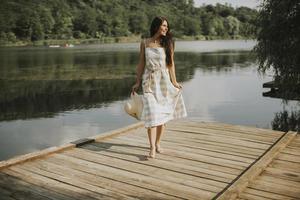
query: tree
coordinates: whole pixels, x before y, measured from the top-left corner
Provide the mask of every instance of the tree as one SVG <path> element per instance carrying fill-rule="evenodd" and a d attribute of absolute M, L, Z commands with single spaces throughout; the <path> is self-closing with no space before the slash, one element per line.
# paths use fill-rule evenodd
<path fill-rule="evenodd" d="M 219 15 L 222 17 L 227 17 L 234 14 L 234 9 L 230 6 L 226 5 L 228 4 L 224 5 L 217 3 L 216 6 L 216 11 L 218 14 Z"/>
<path fill-rule="evenodd" d="M 234 14 L 235 18 L 236 16 L 240 22 L 244 23 L 253 21 L 257 15 L 257 11 L 249 8 L 247 7 L 240 7 L 238 8 L 237 8 L 235 13 Z"/>
<path fill-rule="evenodd" d="M 31 19 L 31 24 L 29 28 L 30 28 L 31 35 L 30 36 L 31 41 L 35 41 L 44 39 L 44 28 L 42 24 L 41 23 L 40 18 L 38 14 L 39 13 L 34 12 L 34 13 Z"/>
<path fill-rule="evenodd" d="M 300 5 L 299 0 L 290 1 L 272 0 L 264 0 L 261 7 L 258 18 L 257 45 L 254 49 L 257 53 L 259 64 L 259 70 L 266 73 L 266 70 L 271 69 L 274 71 L 274 77 L 275 85 L 278 87 L 281 94 L 286 100 L 296 95 L 299 97 L 300 93 Z"/>
<path fill-rule="evenodd" d="M 132 12 L 129 17 L 129 30 L 133 33 L 138 34 L 143 33 L 147 31 L 148 31 L 148 20 L 147 16 L 143 13 L 139 11 L 137 12 Z"/>
<path fill-rule="evenodd" d="M 38 10 L 39 12 L 39 19 L 41 24 L 42 24 L 45 37 L 45 39 L 51 38 L 51 36 L 55 21 L 54 20 L 52 16 L 51 10 L 48 8 L 40 6 Z"/>
<path fill-rule="evenodd" d="M 207 14 L 209 15 L 205 15 L 202 19 L 203 25 L 203 33 L 204 35 L 217 36 L 224 36 L 229 34 L 227 29 L 225 31 L 224 22 L 223 18 L 219 17 L 220 16 L 215 17 L 211 14 Z"/>
<path fill-rule="evenodd" d="M 16 6 L 12 3 L 8 1 L 3 1 L 2 3 L 1 1 L 0 14 L 0 28 L 1 32 L 8 32 L 15 28 L 16 18 L 15 13 L 17 12 L 14 10 Z"/>
<path fill-rule="evenodd" d="M 186 35 L 195 35 L 200 34 L 200 24 L 198 20 L 190 17 L 183 17 L 184 28 L 184 32 L 182 32 Z"/>
<path fill-rule="evenodd" d="M 52 15 L 55 22 L 55 23 L 53 26 L 53 34 L 55 34 L 57 38 L 62 39 L 66 39 L 72 37 L 72 31 L 73 27 L 72 18 L 73 17 L 71 12 L 70 11 L 70 7 L 66 0 L 58 1 L 60 0 L 56 0 L 51 3 L 52 9 Z"/>
<path fill-rule="evenodd" d="M 81 10 L 77 11 L 77 15 L 74 19 L 73 21 L 74 27 L 73 31 L 80 31 L 85 33 L 92 37 L 95 37 L 98 29 L 97 24 L 97 20 L 96 22 L 97 15 L 96 11 L 88 6 Z"/>
<path fill-rule="evenodd" d="M 229 17 L 226 17 L 224 22 L 225 28 L 226 28 L 228 33 L 230 36 L 234 37 L 239 34 L 239 31 L 240 23 L 238 19 L 232 16 L 227 16 Z"/>

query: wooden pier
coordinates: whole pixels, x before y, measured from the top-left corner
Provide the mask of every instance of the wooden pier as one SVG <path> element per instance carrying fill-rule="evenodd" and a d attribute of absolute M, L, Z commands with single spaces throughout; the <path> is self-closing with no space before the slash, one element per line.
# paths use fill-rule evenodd
<path fill-rule="evenodd" d="M 156 155 L 156 159 L 146 159 L 149 150 L 146 130 L 141 123 L 61 146 L 47 149 L 0 162 L 0 198 L 9 200 L 24 199 L 32 200 L 39 199 L 59 199 L 63 200 L 86 199 L 224 199 L 251 199 L 255 200 L 268 199 L 300 199 L 300 136 L 293 132 L 286 133 L 267 129 L 218 123 L 185 120 L 168 123 L 162 142 L 165 152 Z"/>

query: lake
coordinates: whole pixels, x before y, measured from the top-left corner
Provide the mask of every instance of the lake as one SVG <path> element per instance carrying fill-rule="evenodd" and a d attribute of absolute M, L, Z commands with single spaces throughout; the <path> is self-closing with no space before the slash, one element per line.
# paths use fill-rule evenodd
<path fill-rule="evenodd" d="M 99 134 L 137 122 L 126 114 L 123 109 L 124 101 L 129 98 L 131 88 L 135 80 L 135 68 L 138 62 L 139 43 L 122 44 L 81 45 L 70 48 L 24 47 L 0 48 L 0 83 L 1 87 L 0 96 L 0 161 L 14 156 L 40 150 L 48 147 L 60 145 L 82 138 Z M 272 128 L 271 124 L 274 119 L 276 113 L 285 110 L 293 110 L 296 106 L 296 102 L 290 101 L 288 105 L 284 105 L 280 99 L 263 97 L 262 93 L 269 90 L 261 88 L 263 83 L 272 80 L 271 71 L 264 75 L 258 74 L 255 55 L 249 51 L 255 46 L 255 41 L 236 41 L 176 41 L 175 61 L 177 78 L 183 85 L 183 94 L 188 114 L 188 118 L 203 121 L 209 121 L 243 125 L 265 128 Z"/>

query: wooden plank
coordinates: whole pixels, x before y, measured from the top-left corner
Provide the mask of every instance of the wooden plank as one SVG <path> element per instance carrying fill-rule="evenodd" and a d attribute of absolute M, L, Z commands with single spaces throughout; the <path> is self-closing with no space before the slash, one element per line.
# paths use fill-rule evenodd
<path fill-rule="evenodd" d="M 252 148 L 246 146 L 238 145 L 233 146 L 230 144 L 228 144 L 216 141 L 217 142 L 211 141 L 206 141 L 202 140 L 202 141 L 193 140 L 185 139 L 174 141 L 175 137 L 171 140 L 167 139 L 169 138 L 164 137 L 163 140 L 164 141 L 166 140 L 175 143 L 179 143 L 192 144 L 198 146 L 206 145 L 212 148 L 213 146 L 220 147 L 228 148 L 232 148 L 231 152 L 232 151 L 233 152 L 244 151 L 242 152 L 248 151 L 250 155 L 259 155 L 263 153 L 264 151 L 265 150 Z"/>
<path fill-rule="evenodd" d="M 255 179 L 255 181 L 257 180 L 259 181 L 273 183 L 273 184 L 276 183 L 278 185 L 283 185 L 285 187 L 289 187 L 295 189 L 293 190 L 297 190 L 300 191 L 300 184 L 294 181 L 287 180 L 279 178 L 280 177 L 274 177 L 263 173 Z"/>
<path fill-rule="evenodd" d="M 196 139 L 179 136 L 179 137 L 173 135 L 169 135 L 165 134 L 162 141 L 169 141 L 175 143 L 182 143 L 191 144 L 196 146 L 200 146 L 205 145 L 213 149 L 215 148 L 213 147 L 219 147 L 226 148 L 231 152 L 241 152 L 241 151 L 247 155 L 257 155 L 261 154 L 264 150 L 251 148 L 246 146 L 238 145 L 233 146 L 230 144 L 225 143 L 216 141 L 216 142 L 204 140 L 198 140 Z"/>
<path fill-rule="evenodd" d="M 128 182 L 127 179 L 121 179 L 121 177 L 115 174 L 111 173 L 104 173 L 97 168 L 93 167 L 86 167 L 83 163 L 78 164 L 78 162 L 71 158 L 66 160 L 67 156 L 60 155 L 59 157 L 54 157 L 49 160 L 55 164 L 59 165 L 61 161 L 65 162 L 66 169 L 74 170 L 78 171 L 75 173 L 81 172 L 85 173 L 84 178 L 93 184 L 101 185 L 101 187 L 107 187 L 114 191 L 129 195 L 135 197 L 149 199 L 178 199 L 176 196 L 171 195 L 171 196 L 161 191 L 154 190 L 142 184 L 143 180 L 141 179 L 137 180 L 134 182 Z"/>
<path fill-rule="evenodd" d="M 209 155 L 200 154 L 200 152 L 194 151 L 192 151 L 188 148 L 181 147 L 180 149 L 175 147 L 174 146 L 165 144 L 164 146 L 167 147 L 164 152 L 163 155 L 168 155 L 174 157 L 178 157 L 186 159 L 200 161 L 204 161 L 209 163 L 216 164 L 229 167 L 238 167 L 240 168 L 247 167 L 250 162 L 251 164 L 251 161 L 247 160 L 249 162 L 245 162 L 245 158 L 237 159 L 236 158 L 232 160 L 233 156 L 219 156 L 216 153 L 213 157 L 211 154 Z M 117 144 L 133 144 L 131 145 L 137 144 L 147 148 L 147 146 L 146 142 L 142 142 L 135 140 L 134 141 L 130 139 L 122 139 L 120 140 L 117 138 L 114 139 L 109 141 L 112 143 Z M 157 156 L 161 156 L 163 154 L 161 154 Z M 242 161 L 239 160 L 244 160 Z"/>
<path fill-rule="evenodd" d="M 241 157 L 253 159 L 257 157 L 263 153 L 263 152 L 257 153 L 259 152 L 252 151 L 248 151 L 244 149 L 228 147 L 229 146 L 220 145 L 218 143 L 214 145 L 211 143 L 204 143 L 206 142 L 198 143 L 184 140 L 178 141 L 170 140 L 167 138 L 163 137 L 161 143 L 164 147 L 164 145 L 166 142 L 172 145 L 180 147 L 182 146 L 185 147 L 190 147 L 190 148 L 202 150 L 231 155 L 239 156 Z"/>
<path fill-rule="evenodd" d="M 217 132 L 214 134 L 201 134 L 200 132 L 188 130 L 186 129 L 181 130 L 177 129 L 179 130 L 166 130 L 166 134 L 170 135 L 171 136 L 179 136 L 183 137 L 184 136 L 190 138 L 190 137 L 193 138 L 200 140 L 203 138 L 205 139 L 208 138 L 221 138 L 235 141 L 237 140 L 245 142 L 253 142 L 253 143 L 269 145 L 276 141 L 276 138 L 280 138 L 278 137 L 273 137 L 271 141 L 271 138 L 266 141 L 267 140 L 261 140 L 258 138 L 256 138 L 250 137 L 246 135 L 242 137 L 236 136 L 232 136 L 217 133 Z"/>
<path fill-rule="evenodd" d="M 275 168 L 281 169 L 283 170 L 288 169 L 290 171 L 299 172 L 300 166 L 300 164 L 296 163 L 288 163 L 288 165 L 286 161 L 285 161 L 274 159 L 270 165 L 268 166 Z"/>
<path fill-rule="evenodd" d="M 43 199 L 64 200 L 71 200 L 75 199 L 52 191 L 51 190 L 47 190 L 37 185 L 33 185 L 26 182 L 20 179 L 1 172 L 0 173 L 0 188 L 4 189 L 6 190 L 5 194 L 3 190 L 0 190 L 0 196 L 8 195 L 13 198 L 19 199 L 31 199 L 31 195 L 32 193 L 38 195 L 39 195 L 38 198 Z"/>
<path fill-rule="evenodd" d="M 205 163 L 200 165 L 196 162 L 189 162 L 187 163 L 185 159 L 177 159 L 175 160 L 171 157 L 164 157 L 167 159 L 162 159 L 148 160 L 147 165 L 157 166 L 158 167 L 172 171 L 190 175 L 197 177 L 197 181 L 200 181 L 209 185 L 220 187 L 224 188 L 227 184 L 227 182 L 223 182 L 217 181 L 207 177 L 209 174 L 204 173 L 198 168 L 203 168 L 210 169 L 214 167 L 216 168 L 215 171 L 219 171 L 229 173 L 234 173 L 236 169 L 232 169 L 221 166 L 205 165 Z M 132 149 L 129 151 L 115 150 L 109 149 L 109 150 L 98 147 L 91 145 L 85 145 L 85 149 L 97 154 L 107 155 L 108 156 L 128 160 L 135 162 L 141 162 L 145 163 L 144 156 L 142 155 L 143 151 Z"/>
<path fill-rule="evenodd" d="M 63 183 L 58 179 L 50 178 L 34 173 L 31 172 L 20 168 L 21 165 L 18 166 L 12 166 L 3 170 L 4 173 L 17 177 L 29 183 L 33 183 L 34 185 L 38 185 L 43 188 L 57 192 L 64 195 L 72 197 L 77 200 L 84 199 L 92 199 L 90 200 L 99 199 L 108 199 L 102 196 L 101 197 L 93 192 L 76 187 L 72 186 L 71 184 L 67 184 Z"/>
<path fill-rule="evenodd" d="M 207 129 L 224 132 L 222 131 L 229 132 L 235 134 L 241 134 L 255 136 L 259 137 L 270 138 L 275 137 L 284 133 L 285 132 L 272 130 L 270 129 L 260 128 L 252 126 L 241 125 L 233 124 L 221 124 L 218 122 L 209 124 L 205 122 L 206 123 L 197 124 L 193 125 L 183 124 L 183 126 L 187 127 L 191 127 L 200 128 L 204 130 Z"/>
<path fill-rule="evenodd" d="M 272 193 L 277 194 L 284 196 L 290 197 L 291 198 L 295 198 L 300 197 L 300 190 L 296 190 L 296 188 L 282 185 L 275 183 L 264 181 L 257 179 L 247 187 L 252 188 L 258 190 L 268 191 Z"/>
<path fill-rule="evenodd" d="M 197 126 L 213 128 L 219 128 L 225 130 L 230 129 L 228 130 L 233 130 L 240 131 L 246 133 L 254 133 L 261 132 L 273 134 L 276 133 L 283 133 L 280 131 L 276 131 L 266 128 L 262 128 L 245 125 L 241 125 L 225 123 L 217 122 L 204 122 L 200 123 L 196 121 L 190 120 L 189 120 L 185 122 L 184 121 L 180 121 L 178 122 L 182 124 L 188 126 L 192 125 L 192 123 Z"/>
<path fill-rule="evenodd" d="M 182 185 L 169 182 L 162 179 L 157 179 L 139 174 L 137 174 L 124 170 L 103 165 L 96 164 L 96 163 L 83 160 L 67 156 L 63 157 L 68 157 L 63 162 L 72 162 L 76 165 L 80 165 L 88 167 L 88 169 L 94 169 L 94 173 L 96 170 L 99 175 L 107 177 L 134 185 L 158 192 L 164 193 L 172 197 L 187 199 L 196 199 L 200 196 L 204 199 L 210 199 L 214 195 L 210 192 L 204 191 Z M 55 168 L 47 169 L 50 171 L 47 171 L 42 168 L 37 167 L 32 164 L 31 163 L 29 167 L 22 166 L 22 169 L 29 170 L 33 172 L 38 173 L 44 176 L 50 176 L 64 182 L 66 182 L 69 184 L 75 184 L 79 187 L 83 187 L 90 190 L 100 190 L 99 188 L 83 182 L 76 179 L 75 180 L 70 177 L 63 176 L 64 173 L 58 174 L 59 170 L 54 173 Z M 63 156 L 58 154 L 59 157 Z M 28 163 L 23 165 L 29 165 Z"/>
<path fill-rule="evenodd" d="M 291 146 L 291 148 L 300 149 L 299 143 L 299 139 L 297 143 L 294 139 L 292 143 L 291 143 L 289 147 Z M 299 132 L 298 135 L 299 135 L 300 135 Z M 297 138 L 298 137 L 300 136 L 297 136 Z"/>
<path fill-rule="evenodd" d="M 296 163 L 300 164 L 300 157 L 295 155 L 286 154 L 282 152 L 276 157 L 276 159 L 285 161 L 289 162 Z"/>
<path fill-rule="evenodd" d="M 178 150 L 173 150 L 169 149 L 162 154 L 158 154 L 157 159 L 163 159 L 167 156 L 171 157 L 174 162 L 178 162 L 177 158 L 184 159 L 185 159 L 185 163 L 190 161 L 194 161 L 199 162 L 198 167 L 199 165 L 201 166 L 203 162 L 204 163 L 208 163 L 212 165 L 216 165 L 221 166 L 228 167 L 241 170 L 248 166 L 248 165 L 249 164 L 236 161 L 229 160 L 218 158 L 213 158 L 209 156 L 202 155 L 193 153 L 188 153 Z M 123 150 L 127 148 L 123 146 L 126 145 L 130 146 L 128 142 L 124 142 L 123 145 L 120 141 L 112 143 L 114 142 L 111 139 L 110 143 L 96 143 L 90 144 L 98 147 L 103 148 L 104 146 L 109 145 L 110 147 L 108 148 L 118 150 Z M 144 151 L 144 153 L 148 153 L 148 150 Z M 145 145 L 144 149 L 148 149 Z M 130 152 L 131 148 L 127 150 Z"/>
<path fill-rule="evenodd" d="M 283 152 L 281 153 L 292 154 L 290 155 L 300 156 L 300 149 L 298 150 L 287 147 L 281 151 Z"/>
<path fill-rule="evenodd" d="M 191 148 L 191 146 L 185 145 L 187 146 L 179 145 L 174 145 L 173 143 L 166 141 L 165 140 L 162 144 L 166 150 L 180 151 L 195 154 L 199 154 L 203 155 L 210 156 L 213 158 L 218 158 L 246 163 L 252 163 L 254 159 L 252 158 L 247 158 L 230 154 L 225 154 L 227 153 L 205 150 L 204 150 L 197 148 Z M 127 137 L 119 138 L 115 138 L 112 140 L 110 140 L 110 142 L 134 144 L 138 144 L 143 146 L 147 146 L 148 145 L 144 138 L 136 138 L 129 136 Z"/>
<path fill-rule="evenodd" d="M 248 126 L 244 125 L 238 125 L 228 124 L 217 122 L 200 122 L 191 120 L 187 121 L 182 121 L 184 120 L 180 121 L 177 121 L 176 124 L 179 125 L 187 127 L 191 127 L 192 126 L 205 128 L 219 130 L 227 130 L 231 132 L 236 132 L 248 134 L 254 134 L 261 135 L 262 133 L 271 135 L 276 137 L 277 134 L 282 134 L 282 132 L 281 131 L 277 131 L 255 127 Z M 172 123 L 171 125 L 167 125 L 167 127 L 172 126 Z"/>
<path fill-rule="evenodd" d="M 293 141 L 298 142 L 300 142 L 300 136 L 299 133 Z"/>
<path fill-rule="evenodd" d="M 118 194 L 109 190 L 99 187 L 93 185 L 85 182 L 83 182 L 77 178 L 77 174 L 71 174 L 71 177 L 66 175 L 69 174 L 68 170 L 62 171 L 57 170 L 60 167 L 56 165 L 55 168 L 56 170 L 50 170 L 54 168 L 50 166 L 54 164 L 48 163 L 45 168 L 45 165 L 40 165 L 40 162 L 36 161 L 37 162 L 31 162 L 25 163 L 21 166 L 17 166 L 20 168 L 27 171 L 31 172 L 35 174 L 41 175 L 45 177 L 57 180 L 66 184 L 72 185 L 83 190 L 92 192 L 94 197 L 98 199 L 130 199 L 130 197 L 124 195 Z"/>
<path fill-rule="evenodd" d="M 166 129 L 170 132 L 174 132 L 173 131 L 181 133 L 181 134 L 184 133 L 184 135 L 199 136 L 211 136 L 228 138 L 239 139 L 247 141 L 258 141 L 262 143 L 272 143 L 276 138 L 280 137 L 280 134 L 277 134 L 277 136 L 272 136 L 264 137 L 260 135 L 245 134 L 241 133 L 226 131 L 210 129 L 197 128 L 189 127 L 183 127 L 173 128 L 174 127 Z"/>
<path fill-rule="evenodd" d="M 288 146 L 293 147 L 295 148 L 298 149 L 300 148 L 300 143 L 292 142 L 294 143 L 292 143 Z"/>
<path fill-rule="evenodd" d="M 203 143 L 214 144 L 220 146 L 225 146 L 230 147 L 230 146 L 235 149 L 236 148 L 243 149 L 247 149 L 254 152 L 262 152 L 270 145 L 266 145 L 257 143 L 250 143 L 244 142 L 240 140 L 234 139 L 236 140 L 232 140 L 232 143 L 230 143 L 231 139 L 226 139 L 222 140 L 222 137 L 204 137 L 200 138 L 194 137 L 185 137 L 185 138 L 182 136 L 186 134 L 184 133 L 178 133 L 172 132 L 170 135 L 168 131 L 167 130 L 163 138 L 165 138 L 171 141 L 180 141 L 180 139 L 181 137 L 183 141 L 190 141 L 194 143 Z M 234 147 L 233 145 L 234 143 Z"/>
<path fill-rule="evenodd" d="M 199 181 L 195 176 L 185 174 L 178 172 L 174 172 L 163 168 L 151 166 L 140 164 L 133 162 L 126 162 L 125 166 L 120 163 L 121 159 L 111 157 L 107 156 L 96 155 L 93 153 L 81 150 L 81 153 L 77 153 L 73 155 L 69 155 L 77 158 L 81 158 L 85 155 L 84 160 L 88 161 L 92 161 L 92 158 L 94 158 L 94 162 L 100 163 L 102 160 L 104 165 L 136 173 L 141 174 L 159 179 L 162 179 L 169 182 L 176 183 L 195 188 L 211 192 L 215 192 L 220 191 L 221 187 L 208 184 L 203 181 Z M 112 165 L 111 163 L 116 163 L 116 165 Z M 72 153 L 71 151 L 67 153 Z M 111 162 L 108 161 L 111 160 Z M 130 164 L 127 163 L 132 163 Z"/>
<path fill-rule="evenodd" d="M 266 149 L 271 145 L 267 144 L 259 143 L 260 142 L 247 141 L 240 139 L 229 138 L 214 136 L 207 136 L 201 135 L 197 135 L 193 137 L 191 136 L 188 137 L 191 138 L 195 140 L 204 140 L 214 142 L 214 141 L 216 142 L 228 144 L 241 146 L 245 146 L 258 149 Z M 167 130 L 166 129 L 166 134 L 171 133 L 169 134 L 176 135 L 180 135 L 188 133 L 188 131 L 176 131 L 174 130 L 171 132 Z"/>
<path fill-rule="evenodd" d="M 0 164 L 0 170 L 13 165 L 20 164 L 24 162 L 39 158 L 46 156 L 53 153 L 58 152 L 75 147 L 75 145 L 73 144 L 67 144 L 57 147 L 51 147 L 40 151 L 34 152 L 27 154 L 15 157 L 8 160 L 1 161 Z"/>
<path fill-rule="evenodd" d="M 261 141 L 265 142 L 270 143 L 274 142 L 276 139 L 277 138 L 281 136 L 281 134 L 276 134 L 276 137 L 268 135 L 270 134 L 266 134 L 260 133 L 259 135 L 255 134 L 247 133 L 248 134 L 233 131 L 225 130 L 218 130 L 206 128 L 191 126 L 193 127 L 177 126 L 173 126 L 168 128 L 167 129 L 167 130 L 172 131 L 182 131 L 184 130 L 188 132 L 188 134 L 198 134 L 203 135 L 222 136 L 230 138 L 240 138 L 248 140 Z"/>
<path fill-rule="evenodd" d="M 231 144 L 224 143 L 222 142 L 214 141 L 196 140 L 188 138 L 176 137 L 169 138 L 172 136 L 164 135 L 162 141 L 168 141 L 179 144 L 177 143 L 191 144 L 197 146 L 207 145 L 208 146 L 212 148 L 215 146 L 218 147 L 229 148 L 233 149 L 230 151 L 235 152 L 243 151 L 250 152 L 247 154 L 254 155 L 259 155 L 265 151 L 262 149 L 257 149 L 245 146 L 239 145 L 232 146 Z"/>
<path fill-rule="evenodd" d="M 240 197 L 248 199 L 250 194 L 250 198 L 254 198 L 259 196 L 259 197 L 267 199 L 285 200 L 291 200 L 291 197 L 290 197 L 283 195 L 277 194 L 270 191 L 266 191 L 258 189 L 248 188 L 241 194 L 240 193 Z"/>
<path fill-rule="evenodd" d="M 75 164 L 64 159 L 58 158 L 56 156 L 50 158 L 46 160 L 42 160 L 34 163 L 27 163 L 26 166 L 27 167 L 38 169 L 41 174 L 48 174 L 50 173 L 59 175 L 65 178 L 71 178 L 75 181 L 74 185 L 79 185 L 75 187 L 81 187 L 81 185 L 91 185 L 86 189 L 90 190 L 90 188 L 98 188 L 102 190 L 98 191 L 102 194 L 107 195 L 115 199 L 133 199 L 145 197 L 150 198 L 150 197 L 159 199 L 164 198 L 171 198 L 163 193 L 153 191 L 151 190 L 147 190 L 141 187 L 132 185 L 125 181 L 115 180 L 111 178 L 107 178 L 102 175 L 101 170 L 100 172 L 77 163 Z M 62 161 L 66 165 L 61 165 Z M 177 197 L 172 197 L 175 199 Z"/>
<path fill-rule="evenodd" d="M 291 171 L 290 172 L 288 168 L 284 169 L 280 169 L 271 167 L 267 167 L 269 168 L 265 169 L 264 173 L 268 175 L 271 175 L 275 177 L 279 177 L 279 178 L 287 180 L 296 181 L 300 182 L 300 172 Z"/>
<path fill-rule="evenodd" d="M 257 177 L 278 154 L 278 153 L 290 143 L 296 135 L 296 133 L 294 132 L 290 132 L 288 133 L 287 133 L 274 144 L 264 155 L 245 171 L 242 175 L 231 184 L 230 187 L 226 188 L 214 198 L 219 199 L 233 199 L 239 196 L 240 193 L 247 187 L 249 182 L 253 181 L 255 177 Z"/>
<path fill-rule="evenodd" d="M 206 146 L 211 149 L 214 149 L 219 147 L 224 148 L 230 149 L 230 152 L 242 152 L 243 154 L 250 155 L 255 155 L 253 156 L 261 155 L 264 151 L 264 149 L 256 149 L 249 147 L 238 145 L 232 146 L 232 144 L 226 144 L 215 141 L 211 141 L 199 140 L 192 138 L 187 137 L 186 135 L 182 135 L 182 134 L 177 136 L 170 134 L 165 133 L 162 139 L 162 143 L 166 141 L 171 142 L 175 144 L 180 144 L 190 146 L 190 145 L 198 147 Z M 117 138 L 130 138 L 133 136 L 134 138 L 147 139 L 148 136 L 140 134 L 130 134 L 122 136 Z"/>
<path fill-rule="evenodd" d="M 251 151 L 251 148 L 246 149 L 248 150 L 234 148 L 225 146 L 219 146 L 218 143 L 213 144 L 212 142 L 207 144 L 206 143 L 196 142 L 192 139 L 190 139 L 179 137 L 174 137 L 165 134 L 162 138 L 162 144 L 166 143 L 181 147 L 181 146 L 185 147 L 189 147 L 192 149 L 203 150 L 212 151 L 210 152 L 222 153 L 230 155 L 236 155 L 241 157 L 250 158 L 255 158 L 263 153 L 260 149 L 260 153 L 255 152 Z M 119 139 L 132 139 L 145 140 L 147 136 L 136 135 L 138 134 L 130 134 L 120 137 L 116 138 Z"/>
<path fill-rule="evenodd" d="M 300 136 L 299 135 L 297 136 L 296 137 L 291 144 L 296 143 L 300 143 Z"/>
<path fill-rule="evenodd" d="M 290 149 L 294 150 L 299 151 L 300 148 L 298 147 L 293 146 L 290 145 L 286 148 L 288 149 Z"/>
<path fill-rule="evenodd" d="M 300 140 L 297 136 L 297 139 L 296 137 L 294 141 L 293 139 L 293 142 L 290 144 L 298 144 L 299 146 L 300 142 Z"/>
<path fill-rule="evenodd" d="M 176 172 L 156 166 L 147 165 L 141 162 L 139 163 L 112 157 L 99 154 L 92 153 L 88 151 L 81 149 L 76 149 L 76 151 L 66 151 L 63 155 L 68 155 L 77 158 L 89 161 L 92 161 L 96 163 L 106 165 L 106 166 L 117 167 L 123 170 L 131 171 L 132 172 L 145 175 L 156 178 L 162 178 L 167 181 L 180 184 L 212 192 L 218 192 L 223 188 L 221 187 L 213 186 L 203 182 L 198 181 L 197 177 L 191 175 L 183 174 L 179 172 Z M 224 176 L 226 175 L 220 174 Z"/>
<path fill-rule="evenodd" d="M 265 198 L 267 197 L 260 196 L 257 194 L 245 193 L 243 193 L 239 196 L 248 200 L 270 200 L 270 198 Z"/>

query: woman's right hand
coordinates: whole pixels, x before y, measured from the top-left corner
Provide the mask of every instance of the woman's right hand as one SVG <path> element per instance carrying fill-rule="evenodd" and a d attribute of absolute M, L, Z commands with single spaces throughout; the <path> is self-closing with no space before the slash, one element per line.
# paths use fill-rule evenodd
<path fill-rule="evenodd" d="M 136 82 L 132 87 L 132 93 L 136 92 L 139 88 L 140 86 L 140 82 Z"/>
<path fill-rule="evenodd" d="M 175 87 L 179 89 L 182 89 L 182 87 L 178 82 L 174 82 L 173 85 Z"/>

